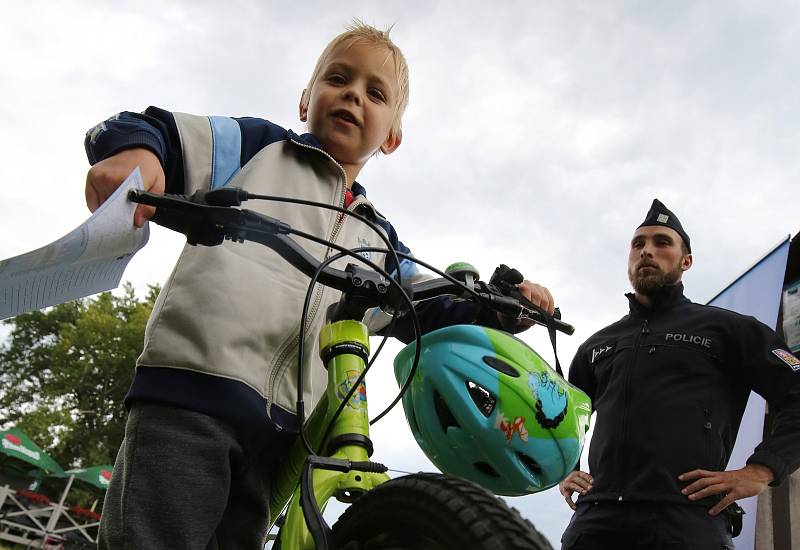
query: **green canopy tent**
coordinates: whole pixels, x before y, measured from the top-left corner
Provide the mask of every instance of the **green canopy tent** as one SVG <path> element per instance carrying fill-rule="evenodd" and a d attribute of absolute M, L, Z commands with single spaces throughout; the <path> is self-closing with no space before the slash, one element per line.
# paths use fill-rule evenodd
<path fill-rule="evenodd" d="M 7 430 L 0 431 L 0 453 L 6 456 L 34 466 L 46 474 L 51 475 L 63 475 L 64 471 L 58 464 L 29 438 L 21 429 L 15 427 Z M 19 472 L 24 470 L 18 463 L 8 463 L 11 468 Z"/>
<path fill-rule="evenodd" d="M 67 476 L 73 476 L 77 479 L 92 485 L 103 490 L 108 488 L 111 478 L 113 467 L 107 464 L 88 468 L 67 470 L 64 474 Z"/>
<path fill-rule="evenodd" d="M 0 539 L 28 546 L 42 543 L 51 531 L 46 526 L 53 514 L 55 508 L 48 496 L 33 492 L 38 488 L 38 484 L 45 475 L 64 477 L 64 473 L 62 468 L 20 429 L 15 427 L 7 430 L 0 430 L 0 468 L 4 475 L 10 473 L 11 477 L 5 479 L 0 487 L 0 508 L 3 517 Z M 26 478 L 36 480 L 30 491 L 16 485 Z"/>

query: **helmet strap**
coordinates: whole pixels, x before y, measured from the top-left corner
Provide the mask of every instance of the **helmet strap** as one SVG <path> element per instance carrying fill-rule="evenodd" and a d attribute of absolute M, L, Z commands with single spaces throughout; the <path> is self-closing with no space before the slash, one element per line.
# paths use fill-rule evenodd
<path fill-rule="evenodd" d="M 555 358 L 556 372 L 563 378 L 563 372 L 557 355 L 556 340 L 556 331 L 555 326 L 554 319 L 560 318 L 560 312 L 557 308 L 553 316 L 547 316 L 547 327 L 549 335 Z"/>

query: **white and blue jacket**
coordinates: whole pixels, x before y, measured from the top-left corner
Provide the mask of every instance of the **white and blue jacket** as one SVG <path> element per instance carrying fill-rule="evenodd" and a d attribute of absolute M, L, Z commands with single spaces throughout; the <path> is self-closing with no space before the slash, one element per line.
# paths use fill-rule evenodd
<path fill-rule="evenodd" d="M 185 246 L 173 271 L 160 293 L 146 329 L 144 346 L 126 402 L 144 400 L 160 402 L 240 422 L 268 421 L 279 429 L 295 430 L 296 374 L 301 311 L 309 280 L 272 251 L 256 243 L 225 243 L 216 247 Z M 298 135 L 262 119 L 194 116 L 150 107 L 143 113 L 122 112 L 87 132 L 85 147 L 92 165 L 122 150 L 145 146 L 159 156 L 166 173 L 166 192 L 189 194 L 197 190 L 233 185 L 255 193 L 290 197 L 344 206 L 346 177 L 344 171 L 311 134 Z M 296 228 L 351 249 L 366 246 L 385 246 L 377 233 L 358 220 L 329 210 L 285 203 L 251 201 L 248 208 L 279 219 Z M 306 324 L 304 402 L 314 405 L 325 389 L 327 378 L 315 347 L 327 307 L 339 299 L 340 292 L 317 285 Z M 474 303 L 441 299 L 418 310 L 424 332 L 447 325 L 476 322 L 481 313 Z M 388 221 L 377 212 L 358 183 L 352 183 L 354 199 L 348 208 L 374 220 L 397 251 L 410 253 Z M 330 248 L 307 240 L 302 245 L 320 261 L 330 255 Z M 420 276 L 413 261 L 401 260 L 399 269 L 406 281 Z M 373 253 L 371 259 L 393 274 L 398 269 L 391 257 Z M 407 342 L 413 337 L 408 324 L 399 323 L 392 334 Z M 333 265 L 340 268 L 353 259 L 344 259 Z"/>

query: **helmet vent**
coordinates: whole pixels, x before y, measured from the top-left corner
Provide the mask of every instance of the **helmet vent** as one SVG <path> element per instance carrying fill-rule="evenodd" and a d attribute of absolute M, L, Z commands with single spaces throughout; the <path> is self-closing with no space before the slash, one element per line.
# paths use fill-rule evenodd
<path fill-rule="evenodd" d="M 484 475 L 495 478 L 500 478 L 501 476 L 499 474 L 492 466 L 485 462 L 477 462 L 472 465 Z"/>
<path fill-rule="evenodd" d="M 522 453 L 516 452 L 517 456 L 526 468 L 533 474 L 538 476 L 542 474 L 542 469 L 540 465 L 530 457 Z"/>
<path fill-rule="evenodd" d="M 446 432 L 451 427 L 461 428 L 445 401 L 439 393 L 438 391 L 434 391 L 434 404 L 436 413 L 442 430 Z"/>
<path fill-rule="evenodd" d="M 488 418 L 493 411 L 496 405 L 496 400 L 489 391 L 471 381 L 467 381 L 467 391 L 475 404 L 483 415 Z"/>
<path fill-rule="evenodd" d="M 505 374 L 509 376 L 515 377 L 519 377 L 520 375 L 517 369 L 516 369 L 511 365 L 499 358 L 494 356 L 485 356 L 481 359 L 488 365 L 496 370 Z"/>

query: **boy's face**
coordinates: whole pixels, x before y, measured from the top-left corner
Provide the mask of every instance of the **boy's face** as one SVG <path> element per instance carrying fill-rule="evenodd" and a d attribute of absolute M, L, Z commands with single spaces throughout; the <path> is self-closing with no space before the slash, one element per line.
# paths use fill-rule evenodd
<path fill-rule="evenodd" d="M 351 42 L 338 45 L 324 63 L 311 89 L 307 105 L 300 101 L 300 121 L 307 121 L 309 130 L 321 143 L 326 151 L 346 168 L 353 165 L 359 169 L 379 149 L 386 154 L 393 152 L 400 144 L 400 136 L 390 136 L 391 129 L 398 97 L 398 87 L 393 56 L 386 46 L 356 42 Z"/>

